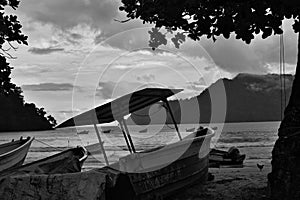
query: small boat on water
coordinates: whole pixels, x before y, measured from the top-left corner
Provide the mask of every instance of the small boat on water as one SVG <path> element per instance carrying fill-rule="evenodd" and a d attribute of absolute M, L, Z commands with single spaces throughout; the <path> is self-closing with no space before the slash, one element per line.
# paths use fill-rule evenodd
<path fill-rule="evenodd" d="M 47 174 L 60 174 L 69 173 L 80 172 L 84 161 L 88 158 L 88 151 L 84 147 L 78 146 L 79 147 L 69 149 L 53 155 L 33 162 L 20 166 L 11 168 L 0 172 L 0 178 L 5 176 L 20 175 L 42 174 L 46 175 Z"/>
<path fill-rule="evenodd" d="M 76 133 L 79 135 L 82 134 L 88 134 L 90 132 L 88 130 L 84 130 Z"/>
<path fill-rule="evenodd" d="M 100 132 L 105 133 L 110 133 L 111 131 L 111 129 L 107 129 L 109 130 L 103 130 Z"/>
<path fill-rule="evenodd" d="M 21 136 L 20 140 L 14 141 L 8 142 L 10 143 L 5 143 L 0 145 L 0 171 L 1 171 L 14 167 L 22 165 L 24 161 L 29 150 L 31 144 L 34 139 L 35 138 L 28 137 L 24 140 Z"/>
<path fill-rule="evenodd" d="M 231 147 L 228 151 L 226 151 L 215 149 L 211 149 L 209 156 L 209 163 L 211 167 L 230 166 L 243 166 L 243 163 L 246 157 L 246 155 L 244 154 L 240 154 L 239 150 L 235 147 Z"/>
<path fill-rule="evenodd" d="M 103 168 L 115 175 L 115 181 L 107 183 L 106 194 L 107 199 L 143 199 L 164 198 L 193 183 L 196 181 L 205 182 L 208 176 L 209 151 L 211 138 L 215 135 L 211 128 L 205 128 L 199 129 L 182 138 L 170 107 L 167 98 L 183 90 L 179 89 L 174 89 L 148 88 L 118 98 L 113 101 L 76 116 L 60 124 L 57 128 L 70 126 L 74 126 L 76 120 L 76 125 L 88 125 L 92 122 L 96 131 L 101 149 L 107 166 Z M 178 142 L 138 152 L 136 151 L 125 121 L 124 116 L 160 101 L 163 101 L 168 108 L 168 111 L 172 119 L 179 138 Z M 96 123 L 108 123 L 116 120 L 118 121 L 130 154 L 126 156 L 119 158 L 119 162 L 109 164 Z"/>
<path fill-rule="evenodd" d="M 195 129 L 195 127 L 191 128 L 187 128 L 186 131 L 187 132 L 193 132 Z"/>
<path fill-rule="evenodd" d="M 140 133 L 145 133 L 149 130 L 147 128 L 145 129 L 143 129 L 138 132 Z"/>

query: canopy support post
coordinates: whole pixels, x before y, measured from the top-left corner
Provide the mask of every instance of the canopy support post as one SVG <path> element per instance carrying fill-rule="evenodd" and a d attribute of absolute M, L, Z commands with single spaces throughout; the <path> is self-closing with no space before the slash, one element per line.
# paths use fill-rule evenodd
<path fill-rule="evenodd" d="M 132 141 L 132 139 L 129 132 L 127 125 L 123 117 L 122 120 L 124 126 L 129 140 L 133 153 L 136 153 L 134 145 Z"/>
<path fill-rule="evenodd" d="M 166 103 L 168 109 L 171 116 L 173 122 L 175 126 L 175 128 L 177 132 L 179 139 L 182 140 L 181 133 L 180 135 L 179 129 L 176 122 L 170 106 L 168 101 L 166 99 L 162 100 Z"/>
<path fill-rule="evenodd" d="M 96 122 L 94 118 L 95 117 L 92 117 L 93 121 L 93 123 L 98 139 L 101 149 L 101 150 L 103 153 L 105 161 L 107 166 L 109 165 L 108 159 L 104 148 L 103 143 L 101 139 L 101 138 L 98 128 L 96 124 Z"/>
<path fill-rule="evenodd" d="M 123 136 L 125 139 L 129 152 L 132 153 L 132 151 L 127 137 L 123 126 L 121 121 L 118 121 L 120 125 L 122 133 L 123 133 Z"/>

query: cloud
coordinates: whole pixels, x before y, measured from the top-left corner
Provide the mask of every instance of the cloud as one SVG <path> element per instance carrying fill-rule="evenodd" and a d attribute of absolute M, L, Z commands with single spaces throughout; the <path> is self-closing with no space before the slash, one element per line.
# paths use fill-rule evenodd
<path fill-rule="evenodd" d="M 24 90 L 29 91 L 69 91 L 73 90 L 74 87 L 78 87 L 73 85 L 69 83 L 41 83 L 39 84 L 35 84 L 23 85 L 20 87 Z"/>
<path fill-rule="evenodd" d="M 89 24 L 94 27 L 98 27 L 102 24 L 109 23 L 116 16 L 117 16 L 119 4 L 118 1 L 110 0 L 51 0 L 38 0 L 40 1 L 32 0 L 26 0 L 26 3 L 22 3 L 19 10 L 26 14 L 28 16 L 37 21 L 44 23 L 52 24 L 63 29 L 66 29 L 77 26 L 77 25 L 82 23 Z"/>
<path fill-rule="evenodd" d="M 115 82 L 110 81 L 106 82 L 101 82 L 99 83 L 99 87 L 97 90 L 97 96 L 102 98 L 103 99 L 113 99 L 140 89 L 146 88 L 147 87 L 151 87 L 152 84 L 137 82 L 131 82 L 127 81 Z"/>
<path fill-rule="evenodd" d="M 138 20 L 134 20 L 127 23 L 122 23 L 114 21 L 114 19 L 122 20 L 127 18 L 125 12 L 120 12 L 118 8 L 121 4 L 121 2 L 117 0 L 46 0 L 26 0 L 26 3 L 21 2 L 18 12 L 20 12 L 30 18 L 32 21 L 41 23 L 42 24 L 49 24 L 53 26 L 62 30 L 66 30 L 71 29 L 79 25 L 87 25 L 94 30 L 101 30 L 101 37 L 107 38 L 116 33 L 136 27 L 142 26 L 142 22 Z"/>
<path fill-rule="evenodd" d="M 279 62 L 280 42 L 280 37 L 278 36 L 274 36 L 262 41 L 254 41 L 253 44 L 253 48 L 254 52 L 258 55 L 261 60 L 267 63 L 277 63 Z M 295 65 L 297 60 L 297 34 L 295 34 L 291 27 L 292 27 L 292 22 L 287 20 L 284 24 L 285 29 L 284 36 L 283 34 L 284 43 L 282 47 L 284 50 L 285 61 L 287 64 L 291 64 Z"/>
<path fill-rule="evenodd" d="M 225 39 L 220 37 L 215 43 L 205 44 L 205 48 L 213 60 L 215 64 L 225 71 L 238 73 L 236 72 L 260 73 L 265 73 L 267 72 L 258 56 L 256 55 L 251 47 L 241 41 L 237 40 L 232 37 L 229 39 Z"/>
<path fill-rule="evenodd" d="M 64 48 L 53 48 L 55 47 L 41 48 L 33 47 L 28 50 L 28 51 L 34 54 L 45 55 L 45 54 L 49 54 L 55 52 L 64 51 Z"/>
<path fill-rule="evenodd" d="M 70 36 L 74 39 L 80 39 L 84 37 L 80 34 L 76 33 L 71 33 Z"/>
<path fill-rule="evenodd" d="M 187 82 L 189 84 L 197 86 L 204 86 L 208 84 L 206 83 L 203 77 L 200 77 L 197 81 Z"/>
<path fill-rule="evenodd" d="M 145 74 L 147 75 L 137 76 L 137 80 L 140 81 L 151 82 L 155 80 L 155 75 L 153 74 Z"/>

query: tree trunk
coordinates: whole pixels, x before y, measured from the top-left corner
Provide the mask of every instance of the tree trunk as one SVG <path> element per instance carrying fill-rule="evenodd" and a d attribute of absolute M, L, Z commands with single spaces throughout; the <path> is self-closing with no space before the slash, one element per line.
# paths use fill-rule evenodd
<path fill-rule="evenodd" d="M 268 176 L 270 195 L 271 199 L 281 200 L 294 199 L 300 199 L 300 33 L 298 33 L 298 57 L 295 76 L 293 83 L 291 96 L 288 105 L 285 110 L 283 119 L 279 128 L 278 133 L 279 137 L 276 142 L 272 152 L 272 172 Z"/>

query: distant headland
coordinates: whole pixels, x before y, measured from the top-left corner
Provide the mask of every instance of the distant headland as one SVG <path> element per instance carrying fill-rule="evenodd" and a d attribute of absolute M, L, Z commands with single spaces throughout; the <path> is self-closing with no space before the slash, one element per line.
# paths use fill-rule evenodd
<path fill-rule="evenodd" d="M 192 98 L 176 101 L 170 101 L 170 105 L 174 113 L 177 123 L 185 124 L 204 123 L 213 122 L 211 123 L 226 122 L 250 122 L 273 121 L 280 121 L 283 104 L 284 94 L 286 94 L 286 102 L 288 102 L 294 77 L 293 75 L 284 75 L 285 79 L 285 93 L 281 90 L 280 77 L 278 74 L 257 75 L 251 74 L 239 74 L 232 79 L 220 79 L 211 85 L 197 96 Z M 133 113 L 127 121 L 130 124 L 146 125 L 150 123 L 153 124 L 162 120 L 156 120 L 156 114 L 151 112 L 148 107 L 144 109 Z M 210 94 L 213 94 L 214 98 L 225 98 L 219 93 L 220 87 L 224 87 L 226 92 L 226 111 L 225 120 L 221 115 L 214 116 L 213 121 L 211 121 L 212 111 L 212 103 Z M 172 123 L 170 115 L 167 113 L 167 123 Z M 200 114 L 195 108 L 195 104 L 200 109 Z M 198 114 L 198 118 L 194 116 Z"/>
<path fill-rule="evenodd" d="M 56 120 L 50 115 L 46 116 L 45 108 L 37 108 L 34 103 L 25 103 L 21 88 L 12 83 L 10 78 L 11 70 L 12 69 L 7 62 L 5 56 L 0 56 L 0 119 L 0 132 L 11 131 L 28 131 L 49 130 L 54 128 L 56 124 Z"/>

